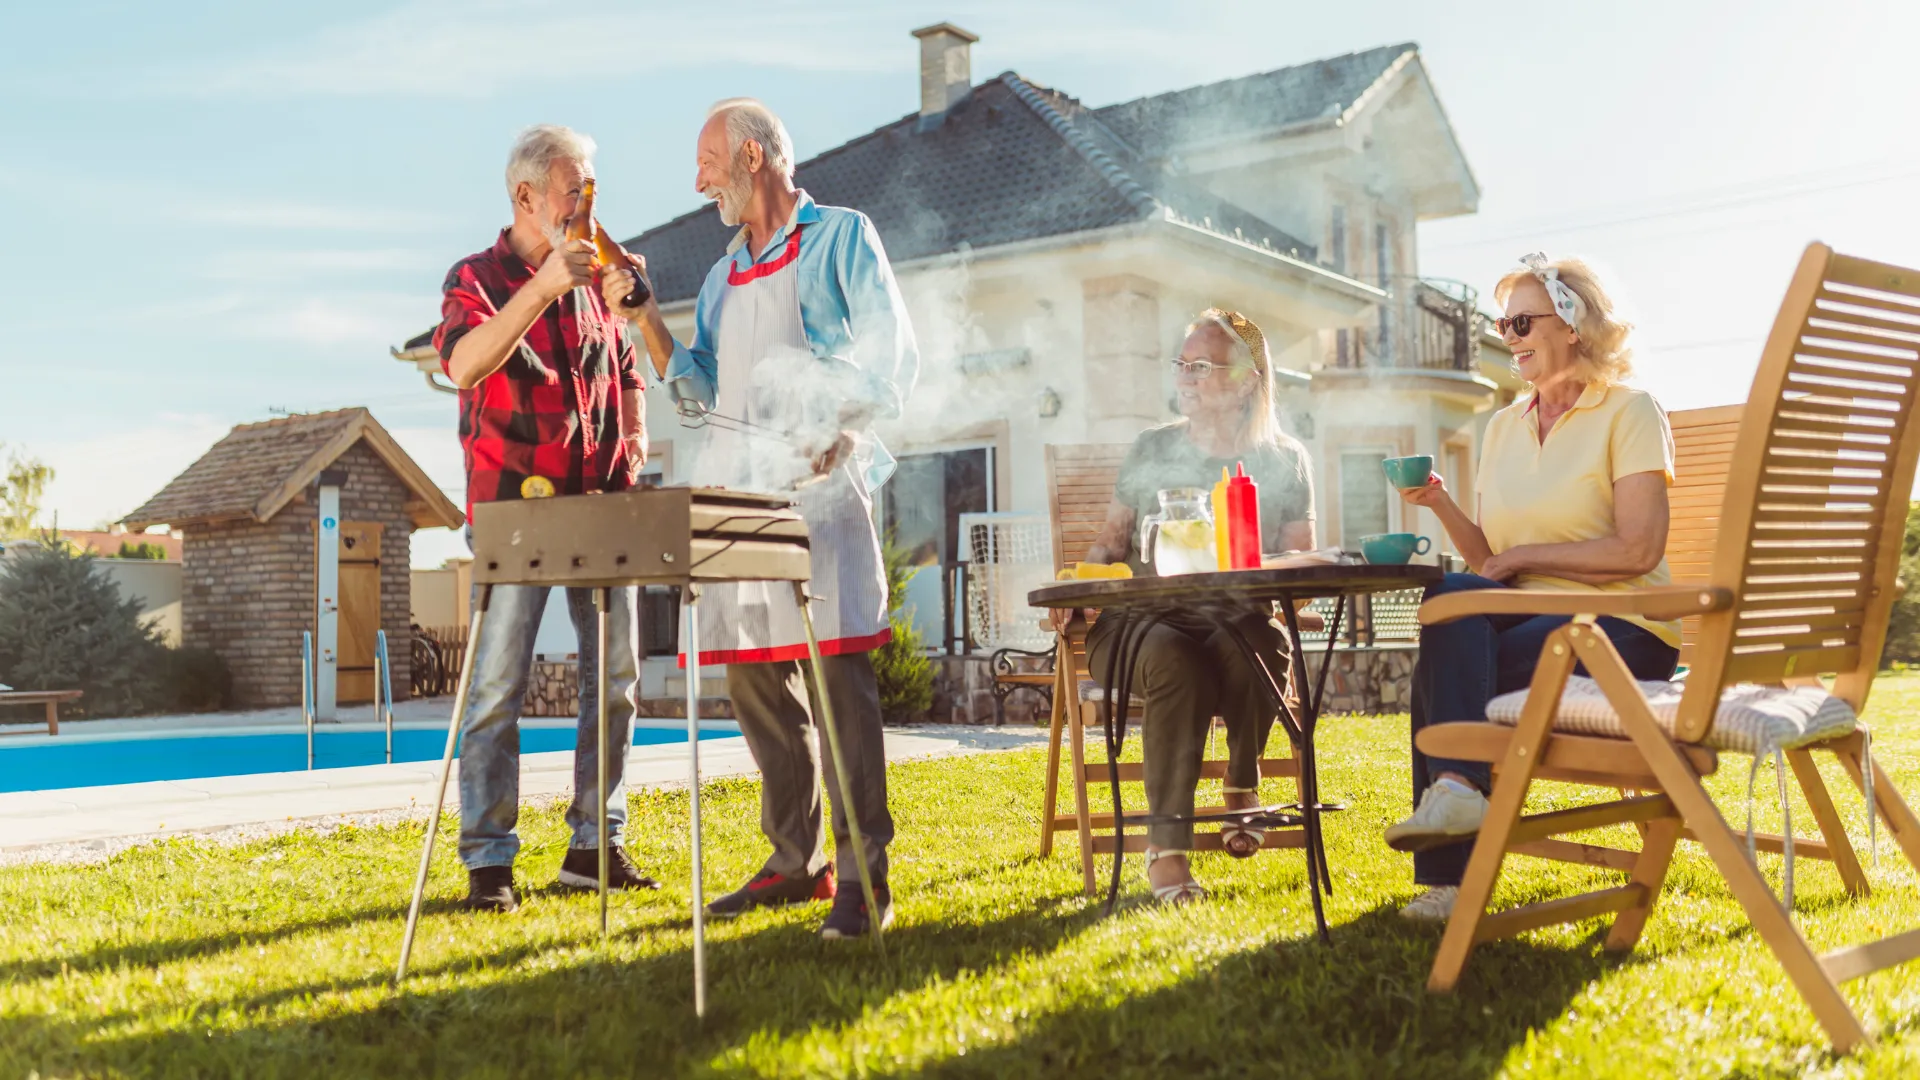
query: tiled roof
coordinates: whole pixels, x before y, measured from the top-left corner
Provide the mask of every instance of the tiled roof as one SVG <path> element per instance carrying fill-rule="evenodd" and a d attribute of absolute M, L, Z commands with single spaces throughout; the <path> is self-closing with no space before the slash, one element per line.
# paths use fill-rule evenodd
<path fill-rule="evenodd" d="M 1163 159 L 1175 153 L 1179 147 L 1218 139 L 1335 121 L 1346 115 L 1368 90 L 1418 49 L 1414 43 L 1403 43 L 1130 101 L 1097 109 L 1094 115 L 1147 159 Z"/>
<path fill-rule="evenodd" d="M 821 203 L 858 208 L 874 221 L 892 262 L 1080 232 L 1139 221 L 1167 211 L 1220 232 L 1312 258 L 1312 247 L 1261 218 L 1146 165 L 1073 98 L 1007 73 L 979 85 L 932 130 L 922 131 L 915 113 L 798 165 L 794 181 Z M 662 302 L 693 298 L 710 267 L 722 256 L 735 230 L 722 224 L 713 208 L 703 207 L 629 239 L 625 245 L 646 257 Z"/>
<path fill-rule="evenodd" d="M 1167 160 L 1179 142 L 1338 118 L 1416 47 L 1397 45 L 1096 109 L 1008 72 L 977 86 L 932 129 L 924 131 L 914 113 L 797 165 L 795 181 L 821 203 L 858 208 L 872 219 L 893 262 L 1100 229 L 1164 215 L 1311 262 L 1316 248 L 1261 217 L 1180 177 Z M 628 239 L 625 246 L 646 256 L 661 302 L 690 301 L 735 232 L 704 206 Z M 405 349 L 430 344 L 430 330 L 407 341 Z"/>
<path fill-rule="evenodd" d="M 397 446 L 364 407 L 321 413 L 301 414 L 235 427 L 200 458 L 123 521 L 131 530 L 162 523 L 179 524 L 237 518 L 267 519 L 280 510 L 289 497 L 358 441 L 365 439 L 409 487 L 420 505 L 415 511 L 416 525 L 460 525 L 461 513 Z"/>

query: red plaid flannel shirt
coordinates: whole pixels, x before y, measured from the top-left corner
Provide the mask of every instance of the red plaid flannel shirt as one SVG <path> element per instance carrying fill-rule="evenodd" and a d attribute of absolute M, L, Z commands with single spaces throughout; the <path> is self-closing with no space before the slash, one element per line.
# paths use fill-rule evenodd
<path fill-rule="evenodd" d="M 503 367 L 472 388 L 459 391 L 459 433 L 465 457 L 468 516 L 475 502 L 522 498 L 521 485 L 530 476 L 545 477 L 561 495 L 628 489 L 634 478 L 620 426 L 621 391 L 644 386 L 636 369 L 636 350 L 623 320 L 610 313 L 597 289 L 577 288 L 549 306 L 530 327 Z M 535 272 L 511 250 L 504 229 L 494 246 L 455 263 L 443 284 L 443 319 L 433 339 L 445 370 L 460 338 L 495 315 Z"/>

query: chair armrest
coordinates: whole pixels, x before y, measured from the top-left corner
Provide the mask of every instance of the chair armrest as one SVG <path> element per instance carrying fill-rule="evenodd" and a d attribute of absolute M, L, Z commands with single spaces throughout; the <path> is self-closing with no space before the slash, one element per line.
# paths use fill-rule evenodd
<path fill-rule="evenodd" d="M 1694 586 L 1664 586 L 1617 592 L 1569 592 L 1516 589 L 1484 589 L 1445 594 L 1424 602 L 1418 611 L 1421 625 L 1437 625 L 1476 615 L 1640 616 L 1661 621 L 1725 609 L 1733 605 L 1732 591 L 1723 588 Z"/>

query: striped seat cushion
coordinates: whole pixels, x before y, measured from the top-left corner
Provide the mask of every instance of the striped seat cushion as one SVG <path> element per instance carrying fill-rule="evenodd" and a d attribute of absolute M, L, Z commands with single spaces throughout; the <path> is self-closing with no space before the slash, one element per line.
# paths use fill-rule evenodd
<path fill-rule="evenodd" d="M 1723 691 L 1713 726 L 1701 744 L 1710 748 L 1758 755 L 1846 735 L 1855 729 L 1856 717 L 1848 703 L 1818 688 L 1736 685 Z M 1554 721 L 1555 732 L 1626 738 L 1626 733 L 1614 708 L 1591 677 L 1570 677 Z M 1660 728 L 1672 735 L 1685 683 L 1643 680 L 1639 685 Z M 1487 720 L 1512 726 L 1518 722 L 1529 691 L 1523 690 L 1497 696 L 1488 705 Z"/>
<path fill-rule="evenodd" d="M 1080 701 L 1090 703 L 1103 703 L 1106 699 L 1106 693 L 1104 687 L 1092 679 L 1084 679 L 1079 682 L 1078 695 Z M 1144 705 L 1143 699 L 1137 694 L 1132 694 L 1130 698 L 1130 704 L 1136 708 Z"/>

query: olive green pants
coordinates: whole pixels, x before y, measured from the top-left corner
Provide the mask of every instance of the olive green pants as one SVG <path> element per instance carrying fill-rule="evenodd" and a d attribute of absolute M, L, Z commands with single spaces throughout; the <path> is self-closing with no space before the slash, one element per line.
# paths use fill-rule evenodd
<path fill-rule="evenodd" d="M 1253 789 L 1259 782 L 1259 764 L 1277 715 L 1263 682 L 1225 632 L 1211 619 L 1177 613 L 1151 626 L 1137 646 L 1131 672 L 1132 693 L 1144 702 L 1142 729 L 1145 786 L 1150 814 L 1191 816 L 1211 718 L 1218 716 L 1225 721 L 1229 754 L 1227 786 Z M 1251 611 L 1233 621 L 1235 626 L 1283 681 L 1288 674 L 1285 638 L 1264 611 Z M 1105 684 L 1108 663 L 1117 642 L 1120 619 L 1110 616 L 1095 620 L 1088 639 L 1090 671 L 1097 683 Z M 1148 827 L 1148 843 L 1162 850 L 1191 850 L 1193 833 L 1191 824 L 1156 824 Z"/>

